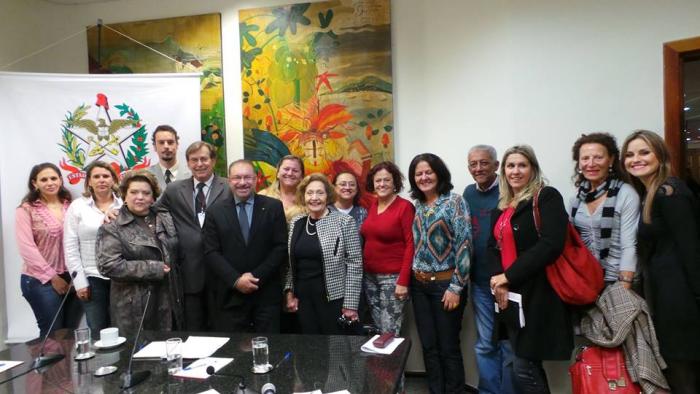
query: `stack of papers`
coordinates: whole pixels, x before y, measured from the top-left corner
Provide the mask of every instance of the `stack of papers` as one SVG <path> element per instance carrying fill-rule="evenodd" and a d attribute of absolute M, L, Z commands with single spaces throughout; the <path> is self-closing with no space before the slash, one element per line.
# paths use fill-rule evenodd
<path fill-rule="evenodd" d="M 377 354 L 391 354 L 404 340 L 404 338 L 398 338 L 400 337 L 394 338 L 385 348 L 380 348 L 377 347 L 372 343 L 381 336 L 378 334 L 371 338 L 371 339 L 361 346 L 361 350 L 368 353 Z"/>
<path fill-rule="evenodd" d="M 508 293 L 509 306 L 506 310 L 513 307 L 518 307 L 518 315 L 519 327 L 522 328 L 525 326 L 525 322 L 524 311 L 522 301 L 522 295 L 518 293 L 512 292 Z M 498 305 L 498 303 L 494 303 L 495 307 L 495 312 L 500 313 L 502 312 Z"/>
<path fill-rule="evenodd" d="M 230 338 L 222 337 L 208 337 L 190 336 L 185 342 L 181 344 L 181 352 L 183 359 L 196 359 L 208 357 L 210 356 L 226 343 L 228 342 Z M 166 350 L 165 341 L 155 341 L 150 343 L 135 354 L 133 358 L 166 358 L 167 355 Z"/>
<path fill-rule="evenodd" d="M 1 373 L 17 366 L 23 363 L 23 361 L 6 361 L 2 360 L 1 362 L 0 360 L 0 373 Z"/>
<path fill-rule="evenodd" d="M 210 376 L 207 372 L 208 367 L 210 366 L 214 367 L 215 372 L 217 372 L 228 364 L 233 361 L 233 358 L 222 358 L 208 357 L 197 360 L 173 375 L 177 377 L 199 379 L 206 379 Z"/>

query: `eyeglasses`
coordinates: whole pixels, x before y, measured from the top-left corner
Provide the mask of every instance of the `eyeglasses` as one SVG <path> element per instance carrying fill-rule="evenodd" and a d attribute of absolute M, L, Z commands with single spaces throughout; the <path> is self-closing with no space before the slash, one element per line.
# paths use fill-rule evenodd
<path fill-rule="evenodd" d="M 237 176 L 231 176 L 229 179 L 235 182 L 239 182 L 239 181 L 243 180 L 247 182 L 251 182 L 257 177 L 248 175 L 244 176 L 240 176 L 236 175 Z"/>
<path fill-rule="evenodd" d="M 468 164 L 469 168 L 486 167 L 490 165 L 492 163 L 488 161 L 483 160 L 485 161 L 477 161 L 469 162 Z"/>

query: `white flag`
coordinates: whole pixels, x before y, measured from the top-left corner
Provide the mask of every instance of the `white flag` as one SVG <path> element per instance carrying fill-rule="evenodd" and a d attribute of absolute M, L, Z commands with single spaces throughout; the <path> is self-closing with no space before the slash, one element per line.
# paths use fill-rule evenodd
<path fill-rule="evenodd" d="M 157 125 L 167 124 L 178 130 L 180 150 L 178 160 L 181 166 L 185 166 L 184 151 L 189 144 L 200 139 L 200 74 L 99 75 L 65 74 L 0 73 L 0 113 L 2 136 L 2 151 L 0 155 L 0 201 L 2 208 L 2 229 L 8 326 L 8 341 L 24 340 L 38 336 L 36 320 L 28 304 L 22 297 L 19 285 L 22 262 L 16 246 L 14 226 L 16 208 L 27 191 L 27 183 L 31 166 L 43 162 L 51 162 L 60 167 L 64 177 L 64 184 L 76 198 L 83 190 L 84 168 L 95 159 L 110 163 L 119 173 L 131 168 L 144 168 L 158 161 L 151 143 L 151 134 Z"/>

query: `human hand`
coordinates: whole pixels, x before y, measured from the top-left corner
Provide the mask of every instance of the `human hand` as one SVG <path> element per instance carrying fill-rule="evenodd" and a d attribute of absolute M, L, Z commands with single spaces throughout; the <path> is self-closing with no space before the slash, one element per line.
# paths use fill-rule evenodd
<path fill-rule="evenodd" d="M 169 265 L 165 264 L 163 266 L 164 273 L 167 274 L 171 271 L 171 267 L 170 269 Z"/>
<path fill-rule="evenodd" d="M 78 298 L 82 301 L 89 301 L 91 297 L 91 293 L 90 288 L 88 285 L 87 287 L 80 289 L 76 290 L 76 294 Z"/>
<path fill-rule="evenodd" d="M 494 291 L 494 296 L 499 307 L 499 309 L 504 310 L 508 307 L 508 294 L 509 290 L 507 286 L 498 286 Z"/>
<path fill-rule="evenodd" d="M 394 294 L 396 298 L 400 300 L 404 300 L 408 298 L 408 288 L 409 287 L 400 285 L 396 284 Z"/>
<path fill-rule="evenodd" d="M 104 218 L 103 223 L 105 224 L 109 223 L 117 217 L 119 213 L 119 211 L 118 209 L 114 209 L 106 212 Z"/>
<path fill-rule="evenodd" d="M 286 309 L 290 312 L 297 312 L 298 310 L 298 298 L 294 296 L 294 295 L 291 291 L 286 293 L 286 299 L 287 297 L 286 304 Z"/>
<path fill-rule="evenodd" d="M 241 275 L 235 284 L 235 288 L 240 292 L 244 294 L 249 294 L 257 290 L 258 290 L 258 285 L 259 279 L 254 277 L 251 273 L 248 272 Z"/>
<path fill-rule="evenodd" d="M 69 289 L 69 285 L 63 278 L 58 275 L 57 275 L 51 278 L 51 284 L 53 288 L 59 295 L 63 295 L 67 293 Z"/>
<path fill-rule="evenodd" d="M 460 302 L 460 295 L 453 292 L 449 290 L 446 290 L 443 296 L 441 301 L 443 305 L 444 310 L 451 311 L 457 308 Z"/>
<path fill-rule="evenodd" d="M 508 285 L 509 282 L 504 273 L 503 273 L 491 277 L 490 284 L 491 289 L 495 291 L 495 288 L 500 286 L 504 286 Z"/>
<path fill-rule="evenodd" d="M 342 308 L 342 313 L 346 318 L 346 319 L 350 321 L 354 321 L 359 319 L 359 316 L 356 310 L 350 309 Z"/>

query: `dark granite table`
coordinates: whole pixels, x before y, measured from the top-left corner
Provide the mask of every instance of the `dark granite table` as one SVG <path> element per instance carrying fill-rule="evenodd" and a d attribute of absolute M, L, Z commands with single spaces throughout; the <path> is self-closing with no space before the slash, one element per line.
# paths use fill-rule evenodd
<path fill-rule="evenodd" d="M 374 355 L 361 352 L 360 347 L 368 338 L 357 336 L 268 335 L 270 350 L 270 362 L 274 365 L 289 351 L 293 355 L 277 369 L 263 375 L 251 374 L 252 356 L 250 341 L 256 335 L 240 333 L 230 334 L 194 333 L 190 335 L 225 336 L 232 338 L 212 356 L 234 358 L 233 362 L 221 369 L 218 373 L 242 375 L 248 388 L 259 392 L 264 383 L 272 382 L 280 393 L 304 392 L 319 389 L 325 393 L 347 389 L 350 393 L 394 393 L 405 366 L 411 344 L 407 338 L 392 355 Z M 119 393 L 120 376 L 126 369 L 132 346 L 131 340 L 114 349 L 96 352 L 96 357 L 82 362 L 74 361 L 72 331 L 62 330 L 56 332 L 47 342 L 45 353 L 61 353 L 66 355 L 65 359 L 49 367 L 41 373 L 33 371 L 10 382 L 0 385 L 0 393 Z M 212 388 L 223 394 L 235 392 L 240 378 L 212 376 L 205 380 L 181 379 L 169 376 L 165 364 L 158 360 L 133 360 L 133 371 L 148 370 L 152 372 L 150 378 L 130 391 L 137 393 L 198 393 Z M 31 367 L 31 361 L 39 353 L 40 341 L 35 340 L 24 344 L 14 345 L 0 353 L 0 360 L 24 360 L 24 364 L 0 374 L 0 381 L 23 373 Z M 174 332 L 166 333 L 144 331 L 141 343 L 175 337 L 186 339 L 190 333 Z M 93 377 L 93 371 L 104 365 L 115 365 L 120 368 L 116 373 L 103 377 Z M 194 360 L 185 360 L 185 366 Z"/>

